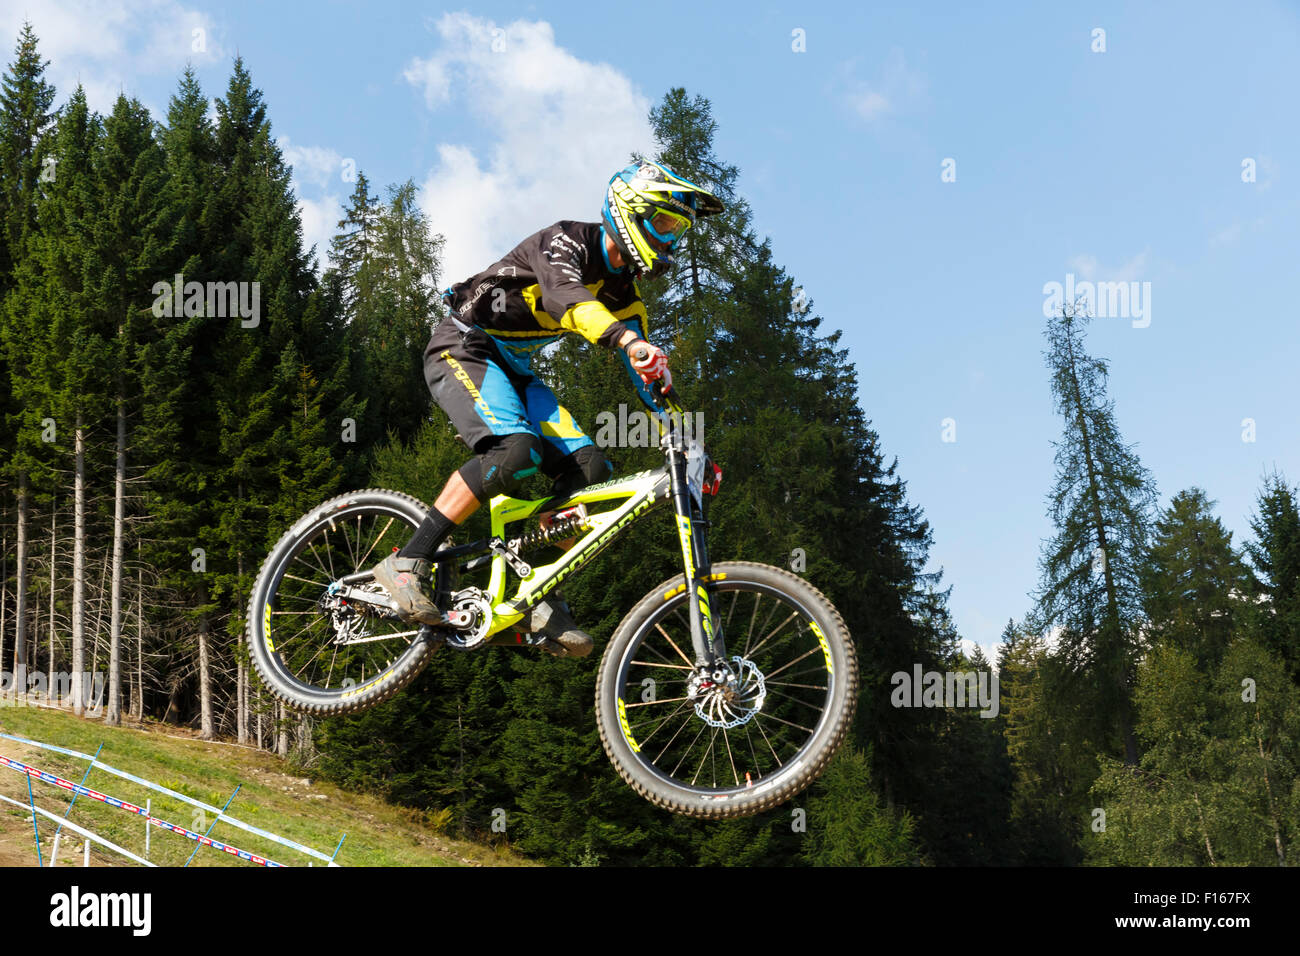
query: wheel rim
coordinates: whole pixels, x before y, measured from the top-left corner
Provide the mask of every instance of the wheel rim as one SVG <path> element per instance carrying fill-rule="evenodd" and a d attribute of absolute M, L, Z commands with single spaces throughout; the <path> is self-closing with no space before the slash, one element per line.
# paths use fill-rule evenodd
<path fill-rule="evenodd" d="M 668 602 L 637 630 L 619 662 L 616 692 L 620 730 L 635 760 L 663 782 L 702 796 L 723 797 L 770 789 L 799 771 L 832 718 L 831 704 L 836 690 L 836 673 L 823 632 L 805 605 L 777 589 L 753 582 L 718 582 L 712 599 L 715 627 L 723 635 L 734 682 L 702 682 L 694 672 L 687 597 L 683 594 Z"/>
<path fill-rule="evenodd" d="M 360 603 L 350 603 L 331 593 L 331 584 L 348 575 L 367 570 L 408 541 L 415 527 L 410 518 L 394 507 L 367 504 L 324 518 L 306 530 L 276 569 L 268 589 L 262 626 L 267 647 L 283 678 L 302 689 L 337 696 L 358 691 L 379 680 L 410 653 L 418 653 L 424 627 L 403 622 Z M 382 593 L 382 588 L 372 581 L 358 586 L 364 590 Z"/>

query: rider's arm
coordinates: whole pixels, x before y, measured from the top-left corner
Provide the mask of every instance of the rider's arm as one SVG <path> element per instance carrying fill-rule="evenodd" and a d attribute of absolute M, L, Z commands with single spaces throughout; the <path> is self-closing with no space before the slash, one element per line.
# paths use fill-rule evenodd
<path fill-rule="evenodd" d="M 644 339 L 646 311 L 635 287 L 629 300 L 619 304 L 617 315 L 599 301 L 582 282 L 583 268 L 587 260 L 588 250 L 558 225 L 539 234 L 539 245 L 532 248 L 530 258 L 548 312 L 563 328 L 580 333 L 588 342 L 620 349 L 629 377 L 646 407 L 652 411 L 657 409 L 649 388 L 632 366 L 626 350 L 633 342 Z"/>
<path fill-rule="evenodd" d="M 612 347 L 628 328 L 583 284 L 582 277 L 588 254 L 587 248 L 557 225 L 538 234 L 538 244 L 528 251 L 531 266 L 536 274 L 542 300 L 551 316 L 563 329 L 579 333 L 590 343 Z"/>
<path fill-rule="evenodd" d="M 652 412 L 656 412 L 658 408 L 653 399 L 650 387 L 633 368 L 628 350 L 636 342 L 643 341 L 642 326 L 640 319 L 630 319 L 625 322 L 626 330 L 615 342 L 621 354 L 625 368 L 643 404 Z"/>

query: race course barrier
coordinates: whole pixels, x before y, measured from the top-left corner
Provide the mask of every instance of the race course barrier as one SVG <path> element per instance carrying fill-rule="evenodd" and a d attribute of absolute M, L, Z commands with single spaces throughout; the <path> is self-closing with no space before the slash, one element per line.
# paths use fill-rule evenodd
<path fill-rule="evenodd" d="M 208 846 L 247 861 L 266 867 L 281 867 L 285 865 L 230 845 L 151 815 L 143 808 L 64 779 L 58 776 L 4 756 L 0 754 L 0 766 L 5 766 L 39 780 L 119 809 L 146 817 L 149 824 L 184 836 L 204 846 Z M 98 837 L 93 837 L 97 842 L 108 843 Z"/>
<path fill-rule="evenodd" d="M 62 747 L 2 732 L 0 737 L 29 746 L 91 762 L 94 768 L 111 774 L 215 815 L 214 826 L 217 820 L 324 862 L 327 866 L 339 866 L 335 860 L 346 837 L 344 833 L 332 856 L 247 823 L 225 813 L 225 808 L 218 808 L 102 762 L 95 757 Z M 200 846 L 208 846 L 244 860 L 266 867 L 281 867 L 285 865 L 226 843 L 152 815 L 147 806 L 143 808 L 57 776 L 9 757 L 0 756 L 0 765 L 22 773 L 30 780 L 34 779 L 55 785 L 77 796 L 85 796 L 103 803 L 145 817 L 148 827 L 157 827 L 186 837 Z M 74 829 L 113 849 L 118 848 L 78 828 Z"/>

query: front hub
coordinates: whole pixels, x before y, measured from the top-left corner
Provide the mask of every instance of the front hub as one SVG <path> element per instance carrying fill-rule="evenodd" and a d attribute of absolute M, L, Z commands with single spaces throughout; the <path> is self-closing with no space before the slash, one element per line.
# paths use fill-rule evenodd
<path fill-rule="evenodd" d="M 697 716 L 707 724 L 717 728 L 729 728 L 745 724 L 761 710 L 766 697 L 766 689 L 763 674 L 753 662 L 741 657 L 733 657 L 730 662 L 719 661 L 710 667 L 697 667 L 687 682 L 687 698 L 693 701 Z"/>

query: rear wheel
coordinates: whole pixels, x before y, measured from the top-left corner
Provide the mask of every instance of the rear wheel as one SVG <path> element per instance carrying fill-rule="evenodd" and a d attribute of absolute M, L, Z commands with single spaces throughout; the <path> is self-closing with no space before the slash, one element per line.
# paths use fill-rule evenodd
<path fill-rule="evenodd" d="M 424 666 L 439 640 L 433 630 L 416 623 L 404 623 L 389 611 L 359 602 L 349 602 L 332 593 L 331 585 L 348 575 L 367 570 L 407 542 L 429 509 L 410 495 L 379 489 L 368 489 L 333 498 L 303 517 L 281 538 L 261 568 L 250 599 L 246 630 L 252 661 L 268 690 L 285 704 L 301 712 L 328 715 L 364 710 L 392 696 L 412 681 Z M 353 585 L 363 590 L 383 594 L 383 588 L 371 579 Z"/>
<path fill-rule="evenodd" d="M 624 779 L 647 799 L 676 813 L 714 819 L 751 815 L 781 804 L 806 788 L 822 771 L 847 733 L 856 703 L 858 661 L 845 623 L 824 595 L 805 580 L 779 568 L 745 562 L 725 562 L 712 565 L 712 619 L 725 643 L 728 667 L 724 675 L 700 674 L 693 659 L 685 578 L 679 575 L 652 591 L 621 622 L 602 659 L 596 700 L 598 725 L 607 754 Z"/>

